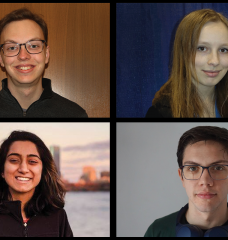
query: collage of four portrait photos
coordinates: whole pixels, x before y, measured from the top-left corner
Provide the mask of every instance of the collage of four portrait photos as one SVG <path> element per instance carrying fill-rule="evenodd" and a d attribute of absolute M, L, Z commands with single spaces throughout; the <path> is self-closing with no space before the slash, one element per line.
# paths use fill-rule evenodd
<path fill-rule="evenodd" d="M 228 3 L 116 3 L 116 10 L 116 166 L 116 237 L 228 237 L 228 85 Z"/>
<path fill-rule="evenodd" d="M 0 3 L 0 80 L 0 188 L 0 237 L 110 237 L 110 3 Z"/>

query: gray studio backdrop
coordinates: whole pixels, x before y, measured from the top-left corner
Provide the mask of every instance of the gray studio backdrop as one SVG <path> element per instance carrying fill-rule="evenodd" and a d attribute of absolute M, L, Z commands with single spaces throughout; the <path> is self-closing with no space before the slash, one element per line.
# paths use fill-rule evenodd
<path fill-rule="evenodd" d="M 177 211 L 187 203 L 188 199 L 185 191 L 178 176 L 178 167 L 176 153 L 179 139 L 183 133 L 191 128 L 198 126 L 215 126 L 228 128 L 228 123 L 117 123 L 117 237 L 134 237 L 143 236 L 151 223 L 156 219 Z"/>

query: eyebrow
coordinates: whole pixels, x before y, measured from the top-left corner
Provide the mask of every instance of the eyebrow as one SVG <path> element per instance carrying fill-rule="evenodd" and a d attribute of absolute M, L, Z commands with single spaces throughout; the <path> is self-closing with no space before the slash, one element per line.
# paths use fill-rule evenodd
<path fill-rule="evenodd" d="M 211 164 L 211 165 L 217 163 L 228 163 L 228 160 L 220 160 L 216 161 L 212 163 Z M 186 164 L 191 164 L 200 165 L 200 164 L 193 161 L 187 161 L 183 164 L 185 165 Z"/>
<path fill-rule="evenodd" d="M 199 42 L 198 45 L 201 44 L 206 44 L 210 45 L 210 43 L 208 42 Z M 228 43 L 224 43 L 219 45 L 222 46 L 227 45 L 228 47 Z"/>
<path fill-rule="evenodd" d="M 15 43 L 19 43 L 15 41 L 10 39 L 8 39 L 4 41 L 4 43 L 8 42 L 6 43 L 10 42 Z M 30 41 L 35 40 L 42 40 L 42 39 L 37 37 L 35 38 L 30 39 L 26 42 Z"/>
<path fill-rule="evenodd" d="M 21 158 L 22 155 L 17 153 L 12 153 L 8 155 L 7 158 L 12 155 L 15 155 Z M 28 154 L 27 157 L 36 157 L 40 159 L 41 161 L 40 157 L 34 154 Z"/>

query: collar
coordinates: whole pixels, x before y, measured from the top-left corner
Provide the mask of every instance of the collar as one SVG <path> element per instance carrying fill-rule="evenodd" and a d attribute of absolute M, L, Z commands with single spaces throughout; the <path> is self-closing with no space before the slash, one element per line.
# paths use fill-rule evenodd
<path fill-rule="evenodd" d="M 39 100 L 42 100 L 47 98 L 51 98 L 53 93 L 51 85 L 51 80 L 47 78 L 42 78 L 42 86 L 44 90 L 43 91 Z M 8 89 L 7 78 L 6 78 L 2 80 L 2 89 L 8 93 L 11 94 L 10 90 Z"/>
<path fill-rule="evenodd" d="M 7 211 L 8 209 L 13 216 L 14 216 L 20 221 L 22 220 L 21 209 L 21 201 L 17 200 L 19 201 L 4 201 L 2 202 L 3 204 L 7 209 Z"/>

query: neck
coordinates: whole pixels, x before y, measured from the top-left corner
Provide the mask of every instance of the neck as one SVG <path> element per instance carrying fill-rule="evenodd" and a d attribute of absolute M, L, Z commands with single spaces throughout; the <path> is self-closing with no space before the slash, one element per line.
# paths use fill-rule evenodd
<path fill-rule="evenodd" d="M 208 229 L 212 228 L 216 226 L 220 226 L 224 224 L 228 219 L 227 202 L 228 201 L 225 201 L 219 206 L 213 210 L 205 212 L 203 212 L 199 211 L 189 200 L 189 207 L 186 213 L 186 219 L 190 225 L 191 224 L 195 225 L 203 229 Z"/>
<path fill-rule="evenodd" d="M 23 109 L 28 109 L 28 108 L 31 104 L 39 99 L 43 91 L 42 84 L 42 78 L 39 79 L 30 84 L 17 84 L 8 77 L 7 79 L 8 87 L 8 88 L 13 96 L 16 98 L 20 105 Z"/>

